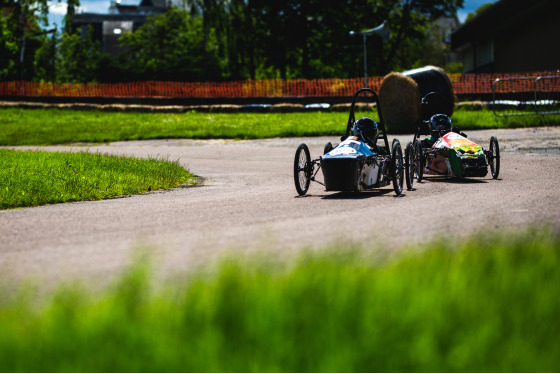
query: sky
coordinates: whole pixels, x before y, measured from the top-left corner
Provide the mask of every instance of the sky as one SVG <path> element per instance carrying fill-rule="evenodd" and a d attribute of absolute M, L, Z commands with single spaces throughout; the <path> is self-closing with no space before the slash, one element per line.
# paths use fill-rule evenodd
<path fill-rule="evenodd" d="M 110 0 L 80 0 L 81 5 L 78 11 L 93 13 L 107 13 L 109 9 Z M 49 20 L 52 26 L 55 23 L 61 28 L 63 18 L 66 12 L 66 1 L 63 0 L 59 2 L 56 0 L 51 0 L 50 4 Z M 461 23 L 465 22 L 466 16 L 470 13 L 474 12 L 482 5 L 488 3 L 493 3 L 497 0 L 464 0 L 463 8 L 458 10 L 458 17 Z M 128 3 L 133 4 L 140 3 L 140 0 L 122 0 L 123 3 Z"/>

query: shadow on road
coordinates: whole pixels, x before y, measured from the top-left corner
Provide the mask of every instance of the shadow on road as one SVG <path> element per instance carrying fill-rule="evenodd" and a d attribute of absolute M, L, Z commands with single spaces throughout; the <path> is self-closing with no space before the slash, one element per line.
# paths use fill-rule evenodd
<path fill-rule="evenodd" d="M 383 189 L 381 190 L 368 191 L 356 192 L 339 192 L 328 195 L 322 196 L 322 199 L 329 200 L 354 200 L 367 199 L 372 197 L 385 195 L 389 193 L 395 192 L 391 189 Z"/>
<path fill-rule="evenodd" d="M 433 182 L 442 182 L 454 184 L 473 184 L 488 183 L 488 181 L 487 180 L 477 179 L 457 178 L 451 177 L 444 177 L 434 176 L 436 177 L 432 177 L 424 178 L 424 181 Z"/>

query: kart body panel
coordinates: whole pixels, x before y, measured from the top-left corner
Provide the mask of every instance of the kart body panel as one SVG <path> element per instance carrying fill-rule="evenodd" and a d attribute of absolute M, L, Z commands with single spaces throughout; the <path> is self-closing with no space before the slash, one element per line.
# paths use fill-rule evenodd
<path fill-rule="evenodd" d="M 432 151 L 427 156 L 426 174 L 445 175 L 451 177 L 485 177 L 488 172 L 488 166 L 485 154 L 483 148 L 460 134 L 453 132 L 448 132 L 436 141 L 431 147 Z"/>
<path fill-rule="evenodd" d="M 351 136 L 344 140 L 335 148 L 320 158 L 320 162 L 325 184 L 326 191 L 360 191 L 388 185 L 389 181 L 387 175 L 387 160 L 386 156 L 376 154 L 367 144 L 355 137 Z"/>

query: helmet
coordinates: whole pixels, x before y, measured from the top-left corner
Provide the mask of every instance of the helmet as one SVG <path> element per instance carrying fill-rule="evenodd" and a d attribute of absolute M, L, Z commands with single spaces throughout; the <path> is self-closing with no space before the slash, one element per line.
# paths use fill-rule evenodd
<path fill-rule="evenodd" d="M 431 117 L 430 120 L 431 125 L 435 131 L 438 131 L 442 133 L 446 133 L 450 131 L 451 131 L 451 121 L 449 117 L 447 115 L 443 114 L 436 114 Z"/>
<path fill-rule="evenodd" d="M 365 141 L 371 145 L 375 145 L 377 138 L 379 134 L 378 125 L 375 121 L 370 118 L 365 117 L 361 118 L 354 122 L 352 129 L 352 135 L 359 137 L 362 137 L 364 141 Z"/>

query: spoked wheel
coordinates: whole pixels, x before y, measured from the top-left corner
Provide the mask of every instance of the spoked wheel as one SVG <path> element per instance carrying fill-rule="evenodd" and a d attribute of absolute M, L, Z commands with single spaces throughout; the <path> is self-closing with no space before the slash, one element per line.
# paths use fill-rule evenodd
<path fill-rule="evenodd" d="M 396 138 L 393 142 L 392 148 L 391 159 L 390 164 L 392 177 L 393 187 L 395 192 L 397 196 L 401 194 L 403 189 L 403 182 L 404 176 L 403 171 L 404 167 L 402 149 L 399 141 Z"/>
<path fill-rule="evenodd" d="M 306 144 L 302 143 L 298 147 L 295 154 L 294 165 L 294 180 L 296 189 L 299 195 L 305 195 L 309 188 L 311 177 L 312 169 L 310 154 L 309 150 Z"/>
<path fill-rule="evenodd" d="M 326 154 L 332 150 L 333 150 L 333 146 L 331 142 L 327 142 L 325 145 L 323 153 L 323 155 Z"/>
<path fill-rule="evenodd" d="M 416 178 L 418 182 L 422 181 L 425 164 L 425 161 L 423 152 L 423 148 L 420 140 L 418 139 L 414 144 L 416 152 L 417 162 Z"/>
<path fill-rule="evenodd" d="M 417 170 L 417 163 L 416 150 L 412 142 L 409 142 L 406 147 L 405 152 L 405 162 L 406 160 L 405 174 L 407 189 L 412 190 L 414 182 L 415 174 Z"/>
<path fill-rule="evenodd" d="M 490 144 L 489 151 L 487 155 L 488 162 L 490 166 L 492 176 L 495 180 L 498 178 L 500 169 L 500 158 L 499 145 L 498 141 L 496 137 L 492 136 L 490 140 Z"/>

